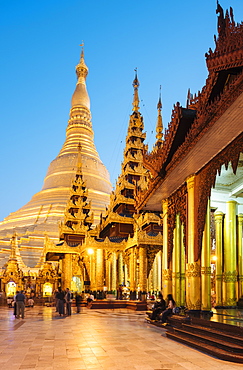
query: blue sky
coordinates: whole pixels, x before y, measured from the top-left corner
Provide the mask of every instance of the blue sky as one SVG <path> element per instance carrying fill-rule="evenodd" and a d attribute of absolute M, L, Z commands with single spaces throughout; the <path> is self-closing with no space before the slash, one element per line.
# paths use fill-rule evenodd
<path fill-rule="evenodd" d="M 44 178 L 50 162 L 57 156 L 65 140 L 65 132 L 69 115 L 71 97 L 75 88 L 76 81 L 75 68 L 80 56 L 80 42 L 85 41 L 85 60 L 89 70 L 87 85 L 91 103 L 92 121 L 95 134 L 95 143 L 100 156 L 110 173 L 112 184 L 119 174 L 128 122 L 132 109 L 134 69 L 138 68 L 140 106 L 144 119 L 147 142 L 151 148 L 155 139 L 155 131 L 159 86 L 162 85 L 163 121 L 166 127 L 170 119 L 173 104 L 179 101 L 184 107 L 188 88 L 194 93 L 201 89 L 205 83 L 207 73 L 204 54 L 208 51 L 209 47 L 214 48 L 213 35 L 217 33 L 216 1 L 210 0 L 199 1 L 129 0 L 117 1 L 113 0 L 20 0 L 0 0 L 0 45 L 1 49 L 0 68 L 1 78 L 0 91 L 1 107 L 0 111 L 1 129 L 0 161 L 1 165 L 0 198 L 0 220 L 26 203 L 37 192 L 41 190 Z M 221 0 L 220 4 L 225 9 L 233 6 L 235 19 L 239 23 L 243 20 L 243 0 Z"/>

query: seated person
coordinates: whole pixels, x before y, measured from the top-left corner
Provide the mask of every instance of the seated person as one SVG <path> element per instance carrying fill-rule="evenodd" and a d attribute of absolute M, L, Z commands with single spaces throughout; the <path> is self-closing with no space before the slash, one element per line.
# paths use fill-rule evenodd
<path fill-rule="evenodd" d="M 164 299 L 163 300 L 163 296 L 160 292 L 159 296 L 159 300 L 154 304 L 153 311 L 151 316 L 151 320 L 156 320 L 157 316 L 163 311 L 166 309 L 166 303 Z"/>
<path fill-rule="evenodd" d="M 91 292 L 88 297 L 87 300 L 87 307 L 90 308 L 91 308 L 92 304 L 94 300 L 94 295 L 91 293 L 93 292 Z"/>
<path fill-rule="evenodd" d="M 33 298 L 29 298 L 27 302 L 27 304 L 28 306 L 33 308 L 34 306 L 34 302 Z"/>
<path fill-rule="evenodd" d="M 162 323 L 165 324 L 167 320 L 167 317 L 173 314 L 173 310 L 176 306 L 176 304 L 173 298 L 172 294 L 168 294 L 167 297 L 167 307 L 165 311 L 163 311 L 161 318 Z"/>

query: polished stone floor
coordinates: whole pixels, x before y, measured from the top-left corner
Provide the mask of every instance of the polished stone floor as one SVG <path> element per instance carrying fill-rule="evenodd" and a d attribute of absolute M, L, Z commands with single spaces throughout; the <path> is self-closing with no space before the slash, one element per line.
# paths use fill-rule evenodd
<path fill-rule="evenodd" d="M 55 313 L 55 309 L 51 307 L 42 307 L 26 308 L 26 316 L 24 320 L 14 318 L 12 309 L 5 307 L 0 307 L 0 369 L 6 370 L 31 369 L 47 370 L 56 369 L 64 370 L 85 369 L 100 369 L 153 370 L 162 369 L 167 370 L 171 369 L 180 370 L 184 369 L 193 370 L 206 369 L 211 370 L 229 370 L 243 368 L 243 365 L 222 361 L 166 338 L 164 329 L 154 327 L 145 322 L 145 313 L 123 309 L 119 310 L 91 310 L 83 308 L 81 314 L 76 314 L 74 307 L 72 317 L 60 317 Z"/>

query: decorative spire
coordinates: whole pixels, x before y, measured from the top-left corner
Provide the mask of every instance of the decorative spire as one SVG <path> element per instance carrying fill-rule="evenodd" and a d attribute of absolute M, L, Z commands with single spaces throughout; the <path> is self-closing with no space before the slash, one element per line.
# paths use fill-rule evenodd
<path fill-rule="evenodd" d="M 160 91 L 159 100 L 157 106 L 158 112 L 157 123 L 156 130 L 157 134 L 156 135 L 157 143 L 162 143 L 163 133 L 163 127 L 161 111 L 162 110 L 161 93 L 161 84 L 160 87 Z"/>
<path fill-rule="evenodd" d="M 139 101 L 138 92 L 139 82 L 137 76 L 137 67 L 135 70 L 135 78 L 133 82 L 134 92 L 133 107 L 133 111 L 138 111 L 139 109 Z"/>
<path fill-rule="evenodd" d="M 14 233 L 11 240 L 11 246 L 10 259 L 16 259 L 16 251 L 18 248 L 18 246 L 17 233 Z"/>
<path fill-rule="evenodd" d="M 15 232 L 12 237 L 11 240 L 11 249 L 9 258 L 8 263 L 12 263 L 10 262 L 13 261 L 18 264 L 19 267 L 23 268 L 27 267 L 26 266 L 23 261 L 19 251 L 18 242 L 18 240 L 17 233 Z"/>
<path fill-rule="evenodd" d="M 77 72 L 78 82 L 76 83 L 85 83 L 86 78 L 88 74 L 88 68 L 85 63 L 84 58 L 84 44 L 83 42 L 80 46 L 82 47 L 81 51 L 81 55 L 79 64 L 76 67 L 76 74 Z"/>
<path fill-rule="evenodd" d="M 90 100 L 87 92 L 86 85 L 86 78 L 88 74 L 88 68 L 85 63 L 84 58 L 84 51 L 83 44 L 81 44 L 82 49 L 81 52 L 80 62 L 79 63 L 76 67 L 76 72 L 78 80 L 77 83 L 76 88 L 72 97 L 72 103 L 71 101 L 72 108 L 79 106 L 80 107 L 84 107 L 90 110 Z M 72 117 L 72 113 L 71 111 L 71 115 Z"/>

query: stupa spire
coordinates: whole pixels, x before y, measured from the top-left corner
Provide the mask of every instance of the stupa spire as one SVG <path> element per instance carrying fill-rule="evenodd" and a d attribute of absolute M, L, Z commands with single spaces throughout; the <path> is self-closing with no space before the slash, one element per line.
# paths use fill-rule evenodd
<path fill-rule="evenodd" d="M 137 76 L 137 67 L 135 70 L 135 77 L 133 83 L 134 90 L 133 107 L 133 111 L 138 111 L 139 109 L 139 99 L 138 92 L 139 82 Z"/>
<path fill-rule="evenodd" d="M 80 61 L 78 65 L 76 67 L 76 72 L 78 79 L 78 80 L 77 84 L 81 83 L 85 83 L 86 82 L 86 78 L 88 74 L 88 68 L 85 63 L 84 58 L 84 46 L 83 42 L 80 46 L 82 47 L 81 52 Z"/>
<path fill-rule="evenodd" d="M 18 240 L 17 233 L 14 233 L 11 239 L 11 247 L 10 254 L 9 258 L 8 263 L 10 263 L 10 261 L 16 261 L 20 267 L 24 268 L 26 267 L 20 255 L 18 244 Z"/>
<path fill-rule="evenodd" d="M 163 126 L 161 110 L 162 110 L 161 93 L 161 87 L 160 85 L 160 89 L 159 100 L 157 105 L 158 115 L 157 119 L 156 134 L 157 143 L 162 143 L 163 133 Z"/>
<path fill-rule="evenodd" d="M 87 91 L 86 84 L 86 80 L 88 73 L 88 68 L 86 64 L 85 65 L 84 54 L 84 47 L 82 43 L 81 45 L 82 49 L 81 50 L 81 54 L 79 63 L 76 67 L 77 82 L 76 87 L 76 88 L 72 97 L 71 106 L 72 106 L 70 114 L 70 121 L 74 115 L 73 114 L 72 108 L 80 106 L 80 107 L 84 107 L 88 109 L 89 112 L 90 108 L 90 99 Z"/>

